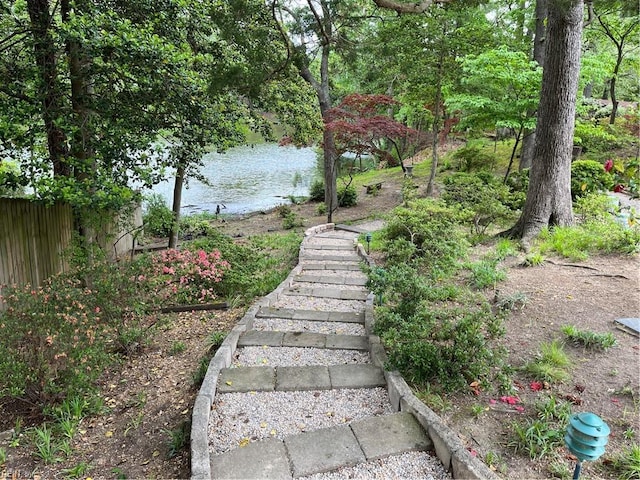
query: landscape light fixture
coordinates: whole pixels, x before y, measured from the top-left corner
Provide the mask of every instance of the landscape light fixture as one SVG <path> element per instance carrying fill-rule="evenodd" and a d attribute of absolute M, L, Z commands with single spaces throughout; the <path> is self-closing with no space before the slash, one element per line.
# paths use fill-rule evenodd
<path fill-rule="evenodd" d="M 369 232 L 367 232 L 365 236 L 365 239 L 367 243 L 367 254 L 371 253 L 370 252 L 370 243 L 372 239 L 372 234 Z"/>
<path fill-rule="evenodd" d="M 588 412 L 583 412 L 572 415 L 569 420 L 569 425 L 564 439 L 567 447 L 578 459 L 573 476 L 573 480 L 577 480 L 580 475 L 582 461 L 595 461 L 604 453 L 610 431 L 609 427 L 598 415 Z"/>

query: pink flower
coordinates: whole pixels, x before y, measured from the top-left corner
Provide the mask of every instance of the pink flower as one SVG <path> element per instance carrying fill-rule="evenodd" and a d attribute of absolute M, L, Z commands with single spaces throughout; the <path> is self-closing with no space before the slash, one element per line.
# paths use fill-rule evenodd
<path fill-rule="evenodd" d="M 614 164 L 613 165 L 613 160 L 609 159 L 605 162 L 604 167 L 605 171 L 608 172 L 612 169 Z"/>
<path fill-rule="evenodd" d="M 95 313 L 100 313 L 101 310 L 99 306 L 95 307 Z"/>

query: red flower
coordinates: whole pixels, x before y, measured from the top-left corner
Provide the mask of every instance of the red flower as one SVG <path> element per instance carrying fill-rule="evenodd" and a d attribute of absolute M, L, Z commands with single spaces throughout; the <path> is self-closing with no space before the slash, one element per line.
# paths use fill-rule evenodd
<path fill-rule="evenodd" d="M 624 185 L 618 184 L 616 186 L 615 184 L 613 191 L 617 193 L 624 191 Z"/>
<path fill-rule="evenodd" d="M 604 167 L 605 171 L 608 172 L 613 168 L 613 160 L 609 159 L 605 162 Z"/>
<path fill-rule="evenodd" d="M 504 403 L 508 403 L 506 404 L 514 405 L 518 403 L 519 401 L 520 400 L 516 397 L 510 396 L 503 396 L 499 399 Z"/>
<path fill-rule="evenodd" d="M 542 390 L 543 386 L 544 385 L 540 382 L 536 381 L 532 381 L 530 384 L 530 387 L 532 391 L 538 391 Z"/>

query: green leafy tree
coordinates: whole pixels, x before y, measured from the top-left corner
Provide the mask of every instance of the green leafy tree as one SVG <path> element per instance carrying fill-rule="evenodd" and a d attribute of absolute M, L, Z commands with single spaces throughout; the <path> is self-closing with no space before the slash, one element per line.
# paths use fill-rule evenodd
<path fill-rule="evenodd" d="M 618 108 L 617 85 L 618 79 L 622 72 L 622 67 L 625 57 L 629 54 L 631 50 L 637 50 L 640 45 L 638 41 L 638 33 L 640 33 L 640 16 L 636 5 L 636 10 L 625 14 L 625 9 L 629 9 L 629 5 L 622 5 L 621 2 L 615 2 L 607 7 L 606 2 L 601 10 L 598 5 L 595 6 L 597 23 L 594 24 L 604 38 L 608 39 L 612 43 L 615 48 L 615 60 L 608 85 L 609 87 L 609 94 L 613 105 L 609 123 L 614 125 Z"/>
<path fill-rule="evenodd" d="M 539 89 L 541 77 L 541 69 L 535 61 L 530 61 L 524 53 L 511 51 L 505 47 L 466 57 L 462 60 L 463 77 L 461 86 L 465 92 L 448 96 L 447 103 L 450 109 L 463 111 L 462 126 L 481 128 L 507 128 L 515 133 L 515 141 L 505 179 L 509 174 L 524 131 L 535 127 L 535 118 L 532 114 L 536 109 L 539 98 Z"/>

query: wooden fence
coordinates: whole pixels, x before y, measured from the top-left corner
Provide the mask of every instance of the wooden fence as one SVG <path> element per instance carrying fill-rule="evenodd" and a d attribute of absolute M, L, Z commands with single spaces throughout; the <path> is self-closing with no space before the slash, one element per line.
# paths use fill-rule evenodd
<path fill-rule="evenodd" d="M 53 206 L 46 206 L 23 199 L 1 198 L 0 203 L 0 285 L 29 283 L 36 286 L 49 276 L 65 270 L 67 266 L 64 253 L 71 243 L 73 227 L 73 218 L 70 206 L 65 204 L 57 204 Z"/>
<path fill-rule="evenodd" d="M 68 266 L 67 256 L 73 233 L 73 215 L 70 205 L 58 204 L 47 206 L 24 199 L 0 198 L 0 294 L 3 285 L 16 284 L 21 285 L 28 284 L 39 286 L 48 277 L 66 270 Z M 142 225 L 141 209 L 138 205 L 126 226 L 122 227 L 118 221 L 107 221 L 99 231 L 93 232 L 93 237 L 111 259 L 117 259 L 129 254 L 135 247 L 135 230 Z M 0 300 L 0 311 L 4 305 Z"/>

